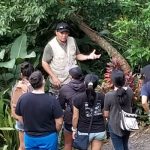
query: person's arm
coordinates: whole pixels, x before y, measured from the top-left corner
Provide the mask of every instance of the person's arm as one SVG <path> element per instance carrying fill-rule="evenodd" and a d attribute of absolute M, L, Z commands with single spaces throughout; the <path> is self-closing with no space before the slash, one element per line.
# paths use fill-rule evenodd
<path fill-rule="evenodd" d="M 104 111 L 104 116 L 105 118 L 109 118 L 109 111 Z"/>
<path fill-rule="evenodd" d="M 75 135 L 77 131 L 77 128 L 79 116 L 79 111 L 74 105 L 73 107 L 73 113 L 72 126 L 73 136 L 72 134 L 73 138 L 74 139 L 75 139 Z"/>
<path fill-rule="evenodd" d="M 55 119 L 55 122 L 56 126 L 55 126 L 58 133 L 60 130 L 61 130 L 63 122 L 63 117 L 62 117 Z"/>
<path fill-rule="evenodd" d="M 63 122 L 63 112 L 59 102 L 58 99 L 57 100 L 54 96 L 53 103 L 54 103 L 53 106 L 53 110 L 52 110 L 55 122 L 55 127 L 58 133 L 60 130 L 61 130 Z"/>
<path fill-rule="evenodd" d="M 143 95 L 141 98 L 142 102 L 142 105 L 144 109 L 148 114 L 149 112 L 149 106 L 147 96 Z"/>
<path fill-rule="evenodd" d="M 19 99 L 16 106 L 15 111 L 16 116 L 15 117 L 16 120 L 22 122 L 23 124 L 23 119 L 21 109 L 21 98 L 19 98 Z"/>
<path fill-rule="evenodd" d="M 106 93 L 104 100 L 104 116 L 106 119 L 107 121 L 109 117 L 110 106 L 109 99 L 110 96 L 107 94 Z"/>
<path fill-rule="evenodd" d="M 59 87 L 61 83 L 60 81 L 57 77 L 53 72 L 51 68 L 47 62 L 43 60 L 42 61 L 42 66 L 43 68 L 48 74 L 52 80 L 53 83 L 51 84 L 55 84 L 54 85 Z"/>
<path fill-rule="evenodd" d="M 65 95 L 67 91 L 64 90 L 66 86 L 67 85 L 63 85 L 59 91 L 59 98 L 58 96 L 59 102 L 63 110 L 65 110 L 66 96 Z"/>
<path fill-rule="evenodd" d="M 96 50 L 92 50 L 94 51 L 92 52 L 88 55 L 85 55 L 80 53 L 76 55 L 77 60 L 83 61 L 84 60 L 92 60 L 100 58 L 101 54 L 97 55 L 96 53 L 95 55 Z"/>

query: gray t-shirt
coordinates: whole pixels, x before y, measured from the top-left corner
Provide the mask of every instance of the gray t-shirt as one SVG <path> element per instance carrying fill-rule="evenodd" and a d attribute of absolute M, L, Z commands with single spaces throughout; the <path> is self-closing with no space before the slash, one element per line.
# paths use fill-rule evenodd
<path fill-rule="evenodd" d="M 53 57 L 53 51 L 51 46 L 49 45 L 51 44 L 47 44 L 44 49 L 42 60 L 48 63 L 49 65 Z M 64 51 L 67 51 L 67 43 L 65 44 L 63 44 L 58 41 L 59 45 L 63 48 L 61 49 L 64 49 Z M 76 54 L 80 54 L 80 52 L 75 40 L 74 38 L 74 40 L 76 47 Z"/>
<path fill-rule="evenodd" d="M 120 128 L 120 109 L 118 101 L 117 103 L 116 95 L 116 91 L 111 91 L 107 93 L 106 92 L 104 103 L 104 111 L 109 111 L 109 125 L 113 133 L 119 136 L 123 136 L 125 132 Z M 132 89 L 128 87 L 126 90 L 128 97 L 128 101 L 125 106 L 122 107 L 123 110 L 127 112 L 132 112 L 131 106 L 132 104 L 133 93 Z"/>

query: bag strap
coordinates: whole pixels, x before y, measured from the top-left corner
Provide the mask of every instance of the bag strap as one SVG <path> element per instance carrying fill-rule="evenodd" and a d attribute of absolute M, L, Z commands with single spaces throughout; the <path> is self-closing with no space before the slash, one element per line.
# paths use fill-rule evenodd
<path fill-rule="evenodd" d="M 96 96 L 94 104 L 92 108 L 92 114 L 89 127 L 88 131 L 88 135 L 89 135 L 91 128 L 93 120 L 95 108 L 95 105 L 97 101 L 98 97 L 98 93 L 96 93 Z"/>

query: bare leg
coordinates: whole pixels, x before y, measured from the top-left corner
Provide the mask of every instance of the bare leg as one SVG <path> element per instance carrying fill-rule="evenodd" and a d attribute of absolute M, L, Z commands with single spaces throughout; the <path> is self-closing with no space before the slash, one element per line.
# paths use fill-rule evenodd
<path fill-rule="evenodd" d="M 64 150 L 72 150 L 72 144 L 73 140 L 72 137 L 72 133 L 70 132 L 64 132 Z"/>
<path fill-rule="evenodd" d="M 103 141 L 97 140 L 93 140 L 91 143 L 91 150 L 102 150 Z"/>
<path fill-rule="evenodd" d="M 19 140 L 20 144 L 18 150 L 25 150 L 24 141 L 24 132 L 20 131 L 19 132 Z"/>

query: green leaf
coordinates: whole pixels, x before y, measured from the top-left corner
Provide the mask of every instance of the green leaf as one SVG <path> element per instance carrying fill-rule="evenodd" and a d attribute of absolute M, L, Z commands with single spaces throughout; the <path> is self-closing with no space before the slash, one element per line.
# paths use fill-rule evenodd
<path fill-rule="evenodd" d="M 1 127 L 0 130 L 5 131 L 14 131 L 15 129 L 11 127 Z"/>
<path fill-rule="evenodd" d="M 2 50 L 0 53 L 0 59 L 3 59 L 4 58 L 5 50 Z"/>
<path fill-rule="evenodd" d="M 0 68 L 7 68 L 12 69 L 14 67 L 15 63 L 15 59 L 11 59 L 10 61 L 6 62 L 1 62 L 0 64 Z"/>
<path fill-rule="evenodd" d="M 25 58 L 32 58 L 36 57 L 36 55 L 34 51 L 24 57 Z"/>
<path fill-rule="evenodd" d="M 24 59 L 25 58 L 31 58 L 36 56 L 35 52 L 32 52 L 32 53 L 28 55 L 27 52 L 27 47 L 26 42 L 27 44 L 27 38 L 26 34 L 23 34 L 17 38 L 14 42 L 12 46 L 10 54 L 10 58 L 12 59 L 16 58 L 14 59 L 20 58 Z"/>
<path fill-rule="evenodd" d="M 8 145 L 4 145 L 3 148 L 3 150 L 7 150 L 8 149 Z"/>
<path fill-rule="evenodd" d="M 22 56 L 27 54 L 26 51 L 27 47 L 26 44 L 27 40 L 27 36 L 24 34 L 20 36 L 19 36 L 14 42 L 11 49 L 10 57 L 11 59 L 16 58 L 21 58 Z"/>

